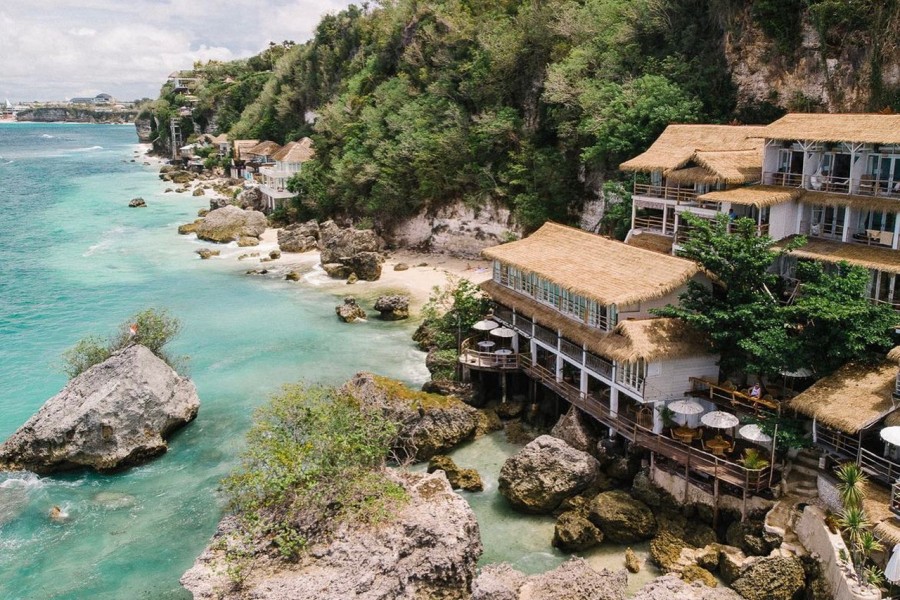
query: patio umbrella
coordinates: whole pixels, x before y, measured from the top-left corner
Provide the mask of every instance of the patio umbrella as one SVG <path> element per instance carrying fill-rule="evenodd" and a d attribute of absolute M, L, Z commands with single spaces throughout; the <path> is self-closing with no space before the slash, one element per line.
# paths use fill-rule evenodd
<path fill-rule="evenodd" d="M 505 327 L 501 327 L 490 330 L 490 335 L 501 338 L 511 338 L 515 336 L 515 331 L 509 328 Z"/>
<path fill-rule="evenodd" d="M 749 441 L 764 444 L 772 443 L 772 437 L 762 431 L 758 425 L 754 424 L 749 424 L 740 428 L 738 433 L 745 439 Z"/>
<path fill-rule="evenodd" d="M 720 429 L 729 429 L 738 425 L 739 421 L 737 417 L 729 413 L 721 411 L 714 411 L 701 416 L 701 422 L 708 427 Z"/>
<path fill-rule="evenodd" d="M 900 426 L 892 426 L 884 428 L 880 431 L 880 435 L 882 439 L 886 442 L 895 446 L 900 446 Z"/>
<path fill-rule="evenodd" d="M 673 413 L 690 416 L 691 415 L 695 415 L 703 412 L 704 408 L 700 403 L 693 400 L 679 400 L 668 404 L 668 407 Z"/>
<path fill-rule="evenodd" d="M 894 546 L 891 557 L 884 571 L 884 575 L 887 580 L 893 583 L 900 581 L 900 543 Z"/>
<path fill-rule="evenodd" d="M 475 323 L 471 328 L 480 331 L 489 331 L 499 327 L 499 323 L 495 321 L 489 319 L 485 319 Z"/>

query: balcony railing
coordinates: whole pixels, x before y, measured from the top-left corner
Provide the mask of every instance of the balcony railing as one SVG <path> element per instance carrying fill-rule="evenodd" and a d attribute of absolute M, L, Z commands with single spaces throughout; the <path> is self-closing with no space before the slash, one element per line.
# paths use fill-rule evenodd
<path fill-rule="evenodd" d="M 755 398 L 736 389 L 723 386 L 703 378 L 691 377 L 691 396 L 706 398 L 721 406 L 734 408 L 754 413 L 766 412 L 775 413 L 780 412 L 780 403 L 772 399 L 763 397 Z"/>
<path fill-rule="evenodd" d="M 890 485 L 895 483 L 900 475 L 900 465 L 884 457 L 878 455 L 870 451 L 865 448 L 861 448 L 859 452 L 858 463 L 860 467 L 872 477 Z"/>
<path fill-rule="evenodd" d="M 540 325 L 534 324 L 535 338 L 555 348 L 557 345 L 558 337 L 557 332 L 548 329 Z"/>
<path fill-rule="evenodd" d="M 897 482 L 892 485 L 891 504 L 891 510 L 896 516 L 900 517 L 900 482 Z"/>
<path fill-rule="evenodd" d="M 685 466 L 692 471 L 730 484 L 753 493 L 758 493 L 772 486 L 775 481 L 773 467 L 751 470 L 739 464 L 703 451 L 653 432 L 652 424 L 642 424 L 618 413 L 614 415 L 609 407 L 589 394 L 582 394 L 578 388 L 564 382 L 557 382 L 554 374 L 541 366 L 522 361 L 520 366 L 524 372 L 591 416 L 601 423 L 616 430 L 618 434 L 635 443 L 658 454 Z"/>
<path fill-rule="evenodd" d="M 485 370 L 498 371 L 515 370 L 519 368 L 519 361 L 518 356 L 515 352 L 493 351 L 482 351 L 477 348 L 477 338 L 468 338 L 462 342 L 460 354 L 458 358 L 459 362 L 477 370 Z"/>
<path fill-rule="evenodd" d="M 881 197 L 900 198 L 900 180 L 878 179 L 873 176 L 864 176 L 860 180 L 856 189 L 856 193 L 860 195 Z"/>
<path fill-rule="evenodd" d="M 802 173 L 770 172 L 763 173 L 763 184 L 768 185 L 788 187 L 803 187 L 803 177 Z"/>
<path fill-rule="evenodd" d="M 662 217 L 644 216 L 645 217 L 635 216 L 634 223 L 634 227 L 663 232 L 664 230 L 664 222 Z"/>
<path fill-rule="evenodd" d="M 656 185 L 635 183 L 634 188 L 633 195 L 637 195 L 668 200 L 678 205 L 683 204 L 695 204 L 698 195 L 697 191 L 692 188 L 685 188 L 674 186 Z"/>
<path fill-rule="evenodd" d="M 839 431 L 833 430 L 818 423 L 814 423 L 814 429 L 816 444 L 821 446 L 840 456 L 854 461 L 858 459 L 860 451 L 860 443 L 858 438 L 845 435 Z"/>

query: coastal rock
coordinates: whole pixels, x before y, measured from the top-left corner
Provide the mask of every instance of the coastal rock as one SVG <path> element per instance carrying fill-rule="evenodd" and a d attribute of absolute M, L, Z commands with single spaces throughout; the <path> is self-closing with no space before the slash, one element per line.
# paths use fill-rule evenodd
<path fill-rule="evenodd" d="M 332 221 L 327 221 L 319 226 L 319 239 L 318 246 L 321 252 L 321 262 L 323 266 L 331 264 L 341 264 L 350 272 L 355 272 L 360 279 L 374 281 L 380 278 L 384 258 L 381 252 L 385 242 L 371 229 L 358 230 L 352 227 L 342 228 Z M 330 276 L 334 275 L 326 268 Z"/>
<path fill-rule="evenodd" d="M 495 409 L 499 417 L 506 420 L 510 419 L 514 419 L 522 415 L 524 408 L 524 402 L 514 399 L 506 402 L 502 402 L 496 405 Z"/>
<path fill-rule="evenodd" d="M 454 396 L 469 405 L 474 405 L 474 398 L 476 394 L 474 387 L 471 383 L 463 383 L 451 380 L 434 380 L 433 379 L 425 382 L 422 386 L 422 391 L 448 396 Z"/>
<path fill-rule="evenodd" d="M 622 491 L 615 490 L 598 494 L 591 503 L 589 519 L 601 529 L 610 541 L 626 544 L 649 539 L 656 533 L 656 520 L 651 510 L 644 504 Z"/>
<path fill-rule="evenodd" d="M 128 205 L 130 207 L 146 207 L 146 201 L 142 198 L 138 197 L 131 199 Z"/>
<path fill-rule="evenodd" d="M 718 583 L 714 575 L 707 570 L 697 565 L 688 565 L 682 571 L 682 579 L 688 583 L 699 582 L 711 588 L 717 587 Z"/>
<path fill-rule="evenodd" d="M 285 252 L 295 252 L 299 253 L 311 251 L 317 248 L 319 233 L 319 225 L 315 220 L 311 220 L 304 223 L 295 223 L 278 230 L 277 237 L 279 247 Z"/>
<path fill-rule="evenodd" d="M 204 219 L 200 219 L 196 219 L 193 223 L 184 224 L 178 227 L 178 233 L 184 235 L 192 233 L 195 233 L 197 229 L 200 225 Z"/>
<path fill-rule="evenodd" d="M 203 218 L 196 230 L 198 238 L 209 241 L 223 243 L 239 240 L 244 237 L 258 238 L 266 229 L 267 223 L 265 215 L 258 211 L 246 211 L 234 206 L 229 205 L 210 212 L 207 216 Z"/>
<path fill-rule="evenodd" d="M 237 245 L 240 247 L 249 247 L 258 246 L 260 242 L 259 238 L 251 236 L 240 236 L 237 241 Z"/>
<path fill-rule="evenodd" d="M 380 409 L 388 419 L 401 424 L 401 428 L 394 443 L 394 449 L 398 454 L 420 460 L 426 460 L 449 449 L 474 436 L 478 418 L 476 410 L 452 396 L 442 396 L 413 390 L 400 382 L 361 371 L 341 388 L 356 398 L 362 408 Z"/>
<path fill-rule="evenodd" d="M 207 260 L 214 256 L 220 256 L 220 250 L 213 250 L 209 248 L 200 248 L 194 252 L 199 255 L 202 260 Z"/>
<path fill-rule="evenodd" d="M 337 279 L 346 279 L 351 273 L 350 268 L 340 263 L 326 263 L 321 266 L 328 276 Z"/>
<path fill-rule="evenodd" d="M 626 570 L 633 574 L 639 573 L 641 569 L 641 562 L 632 548 L 628 547 L 625 552 L 624 558 L 624 562 Z"/>
<path fill-rule="evenodd" d="M 478 422 L 476 430 L 476 436 L 480 436 L 495 431 L 503 430 L 503 424 L 499 417 L 493 409 L 478 409 Z"/>
<path fill-rule="evenodd" d="M 226 517 L 221 523 L 215 537 L 190 569 L 181 578 L 181 584 L 192 593 L 195 600 L 242 600 L 247 598 L 341 600 L 356 598 L 371 600 L 464 600 L 470 598 L 470 588 L 475 577 L 477 560 L 482 551 L 477 521 L 467 502 L 452 490 L 442 474 L 399 474 L 389 472 L 385 475 L 400 481 L 410 499 L 389 522 L 373 526 L 350 523 L 340 526 L 331 540 L 311 546 L 299 563 L 274 562 L 264 557 L 254 558 L 242 587 L 236 587 L 228 576 L 225 555 L 229 548 L 242 547 L 233 518 Z"/>
<path fill-rule="evenodd" d="M 553 546 L 567 552 L 583 551 L 597 545 L 603 541 L 603 533 L 579 511 L 568 511 L 561 514 L 556 521 L 552 543 Z"/>
<path fill-rule="evenodd" d="M 197 197 L 204 196 L 205 192 L 203 188 L 198 187 L 192 192 L 192 196 Z"/>
<path fill-rule="evenodd" d="M 234 201 L 238 207 L 249 210 L 262 212 L 265 208 L 265 204 L 263 196 L 258 186 L 251 186 L 240 192 Z"/>
<path fill-rule="evenodd" d="M 531 513 L 548 513 L 556 509 L 566 497 L 573 496 L 590 486 L 599 475 L 599 466 L 596 460 L 588 454 L 570 447 L 563 441 L 548 435 L 543 435 L 534 440 L 505 461 L 499 476 L 499 491 L 515 509 Z"/>
<path fill-rule="evenodd" d="M 475 469 L 467 468 L 460 468 L 449 456 L 443 455 L 436 455 L 430 459 L 427 471 L 432 473 L 438 470 L 443 470 L 450 484 L 453 489 L 462 489 L 466 491 L 475 492 L 483 490 L 483 483 L 481 477 Z"/>
<path fill-rule="evenodd" d="M 44 473 L 88 467 L 103 471 L 111 471 L 139 464 L 165 452 L 167 447 L 164 437 L 194 419 L 200 406 L 194 383 L 181 376 L 144 346 L 133 345 L 115 353 L 105 361 L 90 368 L 70 381 L 61 392 L 47 401 L 40 410 L 0 446 L 0 470 L 27 470 Z"/>
<path fill-rule="evenodd" d="M 409 317 L 409 296 L 401 295 L 388 295 L 377 298 L 373 308 L 380 313 L 380 319 L 391 321 L 406 319 Z"/>
<path fill-rule="evenodd" d="M 747 555 L 756 556 L 768 556 L 772 550 L 780 546 L 781 538 L 775 534 L 766 532 L 763 521 L 757 520 L 748 520 L 743 522 L 735 521 L 726 529 L 726 542 L 730 545 L 742 549 Z"/>
<path fill-rule="evenodd" d="M 631 598 L 631 600 L 741 600 L 741 596 L 729 589 L 720 587 L 714 588 L 709 587 L 700 582 L 692 583 L 687 583 L 676 575 L 671 574 L 659 577 L 651 581 L 638 590 Z"/>
<path fill-rule="evenodd" d="M 801 561 L 795 558 L 773 557 L 759 560 L 748 567 L 736 580 L 732 582 L 731 587 L 746 600 L 790 600 L 805 584 L 805 575 Z"/>
<path fill-rule="evenodd" d="M 585 452 L 592 452 L 596 447 L 598 438 L 593 431 L 588 419 L 577 407 L 572 406 L 567 413 L 560 417 L 558 421 L 549 434 L 563 440 L 570 446 L 578 450 Z"/>
<path fill-rule="evenodd" d="M 623 570 L 613 572 L 606 569 L 595 571 L 583 559 L 573 557 L 555 569 L 541 574 L 527 576 L 504 563 L 486 565 L 473 584 L 471 600 L 624 600 L 627 583 L 627 573 Z"/>
<path fill-rule="evenodd" d="M 346 283 L 346 284 L 351 285 L 357 283 L 359 279 L 355 273 L 351 273 L 348 277 Z"/>
<path fill-rule="evenodd" d="M 281 251 L 278 249 L 274 249 L 269 252 L 269 258 L 273 260 L 275 260 L 281 258 Z"/>
<path fill-rule="evenodd" d="M 657 565 L 664 574 L 674 570 L 678 564 L 681 555 L 681 551 L 688 545 L 675 534 L 665 528 L 657 534 L 650 542 L 650 557 L 653 563 Z"/>
<path fill-rule="evenodd" d="M 401 263 L 396 263 L 393 268 L 394 271 L 405 271 L 409 269 L 410 268 L 408 264 L 400 262 Z"/>
<path fill-rule="evenodd" d="M 652 508 L 677 506 L 675 500 L 664 490 L 653 483 L 647 474 L 640 472 L 634 478 L 632 482 L 631 495 L 645 504 Z"/>
<path fill-rule="evenodd" d="M 441 350 L 435 347 L 428 351 L 425 361 L 425 365 L 432 377 L 446 377 L 457 369 L 457 356 L 454 350 Z"/>
<path fill-rule="evenodd" d="M 359 306 L 354 298 L 349 296 L 344 298 L 344 300 L 342 304 L 335 307 L 335 312 L 340 320 L 347 323 L 351 323 L 360 320 L 365 320 L 367 316 L 366 312 Z"/>
<path fill-rule="evenodd" d="M 285 275 L 285 279 L 289 281 L 299 281 L 301 276 L 301 274 L 297 271 L 290 271 Z"/>
<path fill-rule="evenodd" d="M 358 278 L 367 281 L 375 281 L 379 279 L 381 275 L 384 256 L 377 252 L 360 252 L 341 261 L 354 271 L 353 272 L 357 274 Z"/>

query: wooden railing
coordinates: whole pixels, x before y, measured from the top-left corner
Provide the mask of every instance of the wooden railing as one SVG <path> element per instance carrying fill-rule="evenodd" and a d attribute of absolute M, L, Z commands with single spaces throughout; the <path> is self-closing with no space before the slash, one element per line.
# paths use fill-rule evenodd
<path fill-rule="evenodd" d="M 561 352 L 568 357 L 575 361 L 580 365 L 583 361 L 583 351 L 582 347 L 576 345 L 564 339 L 560 339 L 559 343 Z"/>
<path fill-rule="evenodd" d="M 816 444 L 821 446 L 839 455 L 851 460 L 858 460 L 860 449 L 860 443 L 858 438 L 845 435 L 840 432 L 821 425 L 815 422 L 814 429 Z"/>
<path fill-rule="evenodd" d="M 669 200 L 678 205 L 683 204 L 690 204 L 695 203 L 698 195 L 694 188 L 685 188 L 674 186 L 644 184 L 634 183 L 633 195 L 638 195 Z"/>
<path fill-rule="evenodd" d="M 896 482 L 892 484 L 891 503 L 891 510 L 896 516 L 900 517 L 900 482 Z"/>
<path fill-rule="evenodd" d="M 900 180 L 876 179 L 871 176 L 867 177 L 863 176 L 857 184 L 855 192 L 860 195 L 886 197 L 900 198 Z"/>
<path fill-rule="evenodd" d="M 703 378 L 691 377 L 691 395 L 698 397 L 706 397 L 718 404 L 751 411 L 755 413 L 766 412 L 779 413 L 781 406 L 777 401 L 765 398 L 755 398 L 738 390 L 722 386 Z"/>
<path fill-rule="evenodd" d="M 605 359 L 588 352 L 586 355 L 585 366 L 595 372 L 608 378 L 611 378 L 613 373 L 613 364 L 609 361 Z"/>
<path fill-rule="evenodd" d="M 649 229 L 662 232 L 664 231 L 664 222 L 662 217 L 644 216 L 635 216 L 634 225 L 637 228 Z"/>
<path fill-rule="evenodd" d="M 695 448 L 678 441 L 653 432 L 651 423 L 646 426 L 618 413 L 614 415 L 610 408 L 591 395 L 583 394 L 573 386 L 564 382 L 556 381 L 555 374 L 538 365 L 531 365 L 530 361 L 520 361 L 520 368 L 532 378 L 536 380 L 603 424 L 615 430 L 618 434 L 640 446 L 685 466 L 691 471 L 728 483 L 753 493 L 758 493 L 770 487 L 775 482 L 773 466 L 762 469 L 746 469 L 741 465 Z"/>
<path fill-rule="evenodd" d="M 534 324 L 535 338 L 555 348 L 557 346 L 558 338 L 557 332 L 548 329 L 540 325 Z"/>
<path fill-rule="evenodd" d="M 802 173 L 769 172 L 763 173 L 763 184 L 768 185 L 788 187 L 802 187 L 804 179 Z"/>
<path fill-rule="evenodd" d="M 511 353 L 507 354 L 503 353 L 499 354 L 495 351 L 483 351 L 477 349 L 477 338 L 468 338 L 462 342 L 458 361 L 470 367 L 478 369 L 493 370 L 515 370 L 519 368 L 519 360 L 517 353 Z"/>

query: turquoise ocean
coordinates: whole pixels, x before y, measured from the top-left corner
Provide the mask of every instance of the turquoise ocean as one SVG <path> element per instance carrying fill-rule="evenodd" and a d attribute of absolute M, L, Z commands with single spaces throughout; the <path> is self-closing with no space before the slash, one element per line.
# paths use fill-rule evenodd
<path fill-rule="evenodd" d="M 10 123 L 0 125 L 0 440 L 4 440 L 65 385 L 59 355 L 85 335 L 108 335 L 133 313 L 148 307 L 165 308 L 183 321 L 183 332 L 172 344 L 172 352 L 190 356 L 188 371 L 202 399 L 198 419 L 172 437 L 168 453 L 146 465 L 110 476 L 84 472 L 46 477 L 25 473 L 0 473 L 0 600 L 39 599 L 190 599 L 178 581 L 213 535 L 224 506 L 217 484 L 237 462 L 254 410 L 284 384 L 303 380 L 339 384 L 359 370 L 371 370 L 419 386 L 427 377 L 423 354 L 411 344 L 412 323 L 368 322 L 346 326 L 333 317 L 337 298 L 310 285 L 244 275 L 248 265 L 231 260 L 198 260 L 196 240 L 176 234 L 176 225 L 193 220 L 209 200 L 165 192 L 156 166 L 144 165 L 133 126 Z M 518 448 L 505 442 L 502 431 L 479 439 L 451 453 L 461 466 L 478 468 L 485 481 L 484 493 L 463 493 L 476 512 L 485 549 L 481 564 L 506 560 L 527 573 L 554 568 L 567 557 L 551 547 L 554 518 L 515 514 L 497 492 L 497 477 L 504 460 Z M 585 556 L 593 567 L 621 568 L 623 548 L 604 544 Z M 633 590 L 657 573 L 647 566 L 628 586 Z M 57 504 L 69 515 L 65 522 L 50 521 L 48 511 Z M 148 208 L 127 208 L 129 199 L 141 196 Z M 647 545 L 637 545 L 638 556 L 647 556 Z"/>

